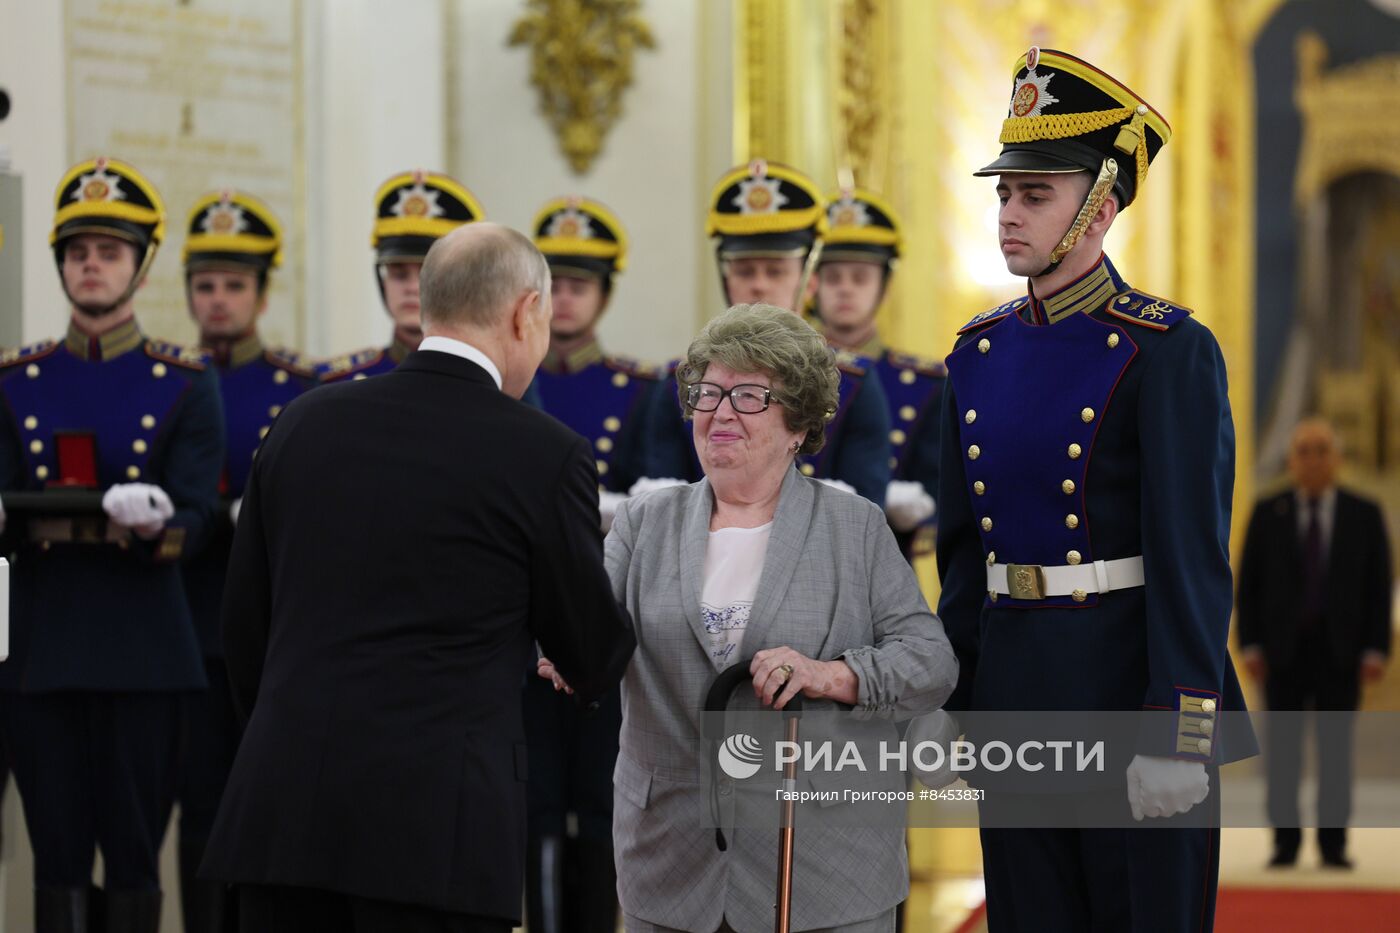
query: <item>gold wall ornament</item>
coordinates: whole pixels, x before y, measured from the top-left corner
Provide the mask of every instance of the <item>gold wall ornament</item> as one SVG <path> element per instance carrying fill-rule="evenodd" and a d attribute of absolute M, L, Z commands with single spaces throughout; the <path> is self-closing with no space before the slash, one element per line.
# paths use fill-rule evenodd
<path fill-rule="evenodd" d="M 883 192 L 889 151 L 888 93 L 890 44 L 888 38 L 889 0 L 840 0 L 836 9 L 838 19 L 831 43 L 836 56 L 836 132 L 834 136 L 838 150 L 835 154 L 837 167 L 852 173 L 863 187 Z"/>
<path fill-rule="evenodd" d="M 639 15 L 640 0 L 526 0 L 527 13 L 515 23 L 507 44 L 531 46 L 531 81 L 540 95 L 540 108 L 557 136 L 561 149 L 576 174 L 587 173 L 602 147 L 604 138 L 622 113 L 622 94 L 633 81 L 633 58 L 637 48 L 655 49 L 656 44 L 650 28 Z"/>
<path fill-rule="evenodd" d="M 1381 55 L 1325 71 L 1328 55 L 1326 45 L 1316 33 L 1304 32 L 1298 38 L 1296 47 L 1297 73 L 1295 98 L 1302 120 L 1303 137 L 1295 183 L 1295 204 L 1306 205 L 1337 179 L 1356 172 L 1373 171 L 1400 176 L 1400 124 L 1393 117 L 1400 105 L 1400 55 Z"/>

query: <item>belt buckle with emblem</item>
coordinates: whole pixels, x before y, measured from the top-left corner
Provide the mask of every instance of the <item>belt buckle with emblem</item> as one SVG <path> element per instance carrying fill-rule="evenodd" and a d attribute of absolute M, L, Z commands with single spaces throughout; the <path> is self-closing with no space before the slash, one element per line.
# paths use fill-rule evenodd
<path fill-rule="evenodd" d="M 1021 600 L 1044 600 L 1046 590 L 1044 573 L 1041 565 L 1007 564 L 1008 591 L 1011 598 Z"/>

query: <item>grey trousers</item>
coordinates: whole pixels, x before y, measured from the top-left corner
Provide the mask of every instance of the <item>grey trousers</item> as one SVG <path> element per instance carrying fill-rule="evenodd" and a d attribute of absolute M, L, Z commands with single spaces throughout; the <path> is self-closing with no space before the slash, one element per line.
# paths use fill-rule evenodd
<path fill-rule="evenodd" d="M 894 930 L 895 910 L 891 909 L 876 917 L 836 927 L 821 928 L 801 933 L 890 933 Z M 629 915 L 624 915 L 624 933 L 689 933 L 689 932 L 656 925 Z M 713 933 L 735 933 L 726 921 Z"/>

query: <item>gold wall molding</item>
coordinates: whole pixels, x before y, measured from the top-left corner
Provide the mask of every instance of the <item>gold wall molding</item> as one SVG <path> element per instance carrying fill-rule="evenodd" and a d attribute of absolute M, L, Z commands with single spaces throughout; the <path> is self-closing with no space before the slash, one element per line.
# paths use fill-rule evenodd
<path fill-rule="evenodd" d="M 1316 33 L 1304 32 L 1297 39 L 1296 54 L 1298 68 L 1295 98 L 1302 121 L 1302 140 L 1294 192 L 1296 205 L 1306 205 L 1322 194 L 1334 180 L 1360 171 L 1375 171 L 1400 176 L 1400 122 L 1393 118 L 1400 106 L 1400 55 L 1383 55 L 1326 71 L 1328 51 L 1324 42 Z"/>
<path fill-rule="evenodd" d="M 509 46 L 529 45 L 531 52 L 530 80 L 538 92 L 541 109 L 573 171 L 579 174 L 587 173 L 602 148 L 606 135 L 622 114 L 622 95 L 632 83 L 635 50 L 655 48 L 655 38 L 639 12 L 641 0 L 526 0 L 527 13 L 515 23 L 508 41 Z"/>

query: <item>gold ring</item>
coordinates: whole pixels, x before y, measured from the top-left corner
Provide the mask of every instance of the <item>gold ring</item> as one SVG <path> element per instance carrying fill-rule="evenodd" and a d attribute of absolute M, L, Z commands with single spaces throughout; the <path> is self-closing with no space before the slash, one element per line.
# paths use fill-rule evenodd
<path fill-rule="evenodd" d="M 793 666 L 789 664 L 783 664 L 778 667 L 777 670 L 783 673 L 782 683 L 787 683 L 792 677 L 794 670 Z"/>

